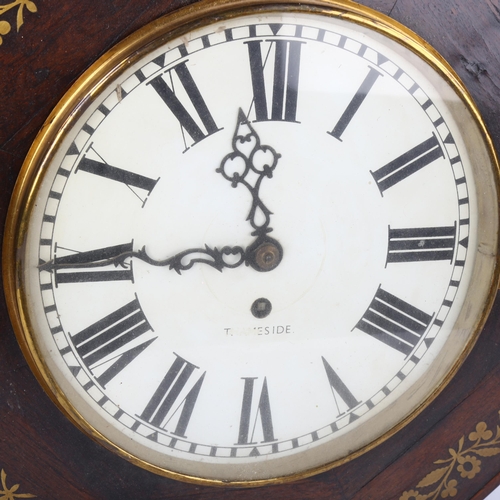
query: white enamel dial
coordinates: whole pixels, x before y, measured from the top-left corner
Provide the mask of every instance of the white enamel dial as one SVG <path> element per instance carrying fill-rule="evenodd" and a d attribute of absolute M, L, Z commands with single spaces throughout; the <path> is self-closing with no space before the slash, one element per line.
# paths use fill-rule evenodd
<path fill-rule="evenodd" d="M 496 212 L 485 217 L 485 204 L 496 197 L 491 163 L 478 126 L 463 100 L 437 71 L 399 43 L 360 24 L 307 11 L 279 12 L 268 11 L 206 22 L 144 52 L 99 88 L 69 125 L 46 164 L 30 211 L 23 262 L 24 303 L 36 350 L 67 412 L 97 438 L 159 472 L 230 482 L 261 480 L 303 473 L 348 457 L 388 434 L 433 394 L 471 345 L 484 310 L 495 262 Z"/>

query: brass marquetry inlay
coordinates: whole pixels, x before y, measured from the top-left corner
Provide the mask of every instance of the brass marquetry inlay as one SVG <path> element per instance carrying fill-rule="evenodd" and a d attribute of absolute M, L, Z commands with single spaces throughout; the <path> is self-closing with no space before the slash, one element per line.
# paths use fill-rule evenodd
<path fill-rule="evenodd" d="M 20 486 L 19 484 L 15 484 L 9 488 L 7 487 L 6 478 L 7 476 L 4 470 L 2 468 L 0 475 L 1 484 L 0 495 L 0 500 L 13 500 L 23 498 L 35 498 L 35 495 L 23 493 L 17 493 Z"/>
<path fill-rule="evenodd" d="M 434 464 L 442 466 L 427 474 L 417 485 L 415 490 L 404 491 L 399 500 L 435 500 L 439 498 L 456 497 L 459 487 L 459 482 L 465 479 L 473 479 L 481 470 L 481 458 L 487 458 L 500 454 L 500 426 L 497 425 L 495 435 L 493 430 L 489 430 L 485 422 L 478 422 L 475 430 L 468 435 L 468 444 L 466 445 L 464 436 L 459 440 L 457 449 L 449 448 L 450 458 L 435 461 Z"/>
<path fill-rule="evenodd" d="M 24 22 L 24 18 L 23 16 L 25 6 L 28 11 L 33 13 L 37 12 L 37 8 L 34 2 L 30 0 L 15 0 L 5 5 L 0 5 L 0 16 L 2 16 L 9 11 L 17 8 L 16 22 L 17 32 L 19 31 Z M 3 19 L 0 22 L 0 46 L 3 42 L 3 36 L 4 36 L 11 32 L 12 27 L 10 22 Z"/>

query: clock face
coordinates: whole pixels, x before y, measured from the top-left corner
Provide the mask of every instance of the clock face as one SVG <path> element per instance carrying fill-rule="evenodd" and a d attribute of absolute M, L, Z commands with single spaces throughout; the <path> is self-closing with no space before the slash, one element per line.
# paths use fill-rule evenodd
<path fill-rule="evenodd" d="M 68 101 L 76 110 L 65 124 L 39 142 L 48 152 L 28 169 L 40 169 L 26 214 L 21 264 L 23 334 L 42 381 L 72 419 L 101 442 L 151 470 L 190 480 L 245 482 L 309 473 L 364 450 L 392 432 L 435 393 L 471 347 L 484 316 L 496 263 L 497 213 L 485 207 L 496 206 L 494 163 L 473 112 L 451 84 L 432 66 L 394 40 L 367 28 L 360 17 L 353 22 L 296 8 L 228 16 L 163 38 L 133 54 L 104 81 L 94 79 L 90 100 L 77 93 Z"/>

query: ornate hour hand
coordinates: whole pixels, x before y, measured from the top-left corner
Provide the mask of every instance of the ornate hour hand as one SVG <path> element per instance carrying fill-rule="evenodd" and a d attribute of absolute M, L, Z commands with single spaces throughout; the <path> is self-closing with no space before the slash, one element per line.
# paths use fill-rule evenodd
<path fill-rule="evenodd" d="M 271 178 L 281 155 L 275 149 L 268 145 L 261 145 L 260 138 L 240 108 L 232 143 L 233 151 L 225 156 L 216 171 L 229 181 L 234 189 L 240 184 L 246 187 L 252 198 L 252 204 L 247 219 L 254 230 L 251 235 L 257 237 L 254 241 L 246 250 L 246 263 L 259 271 L 270 271 L 278 265 L 282 258 L 283 250 L 278 241 L 268 236 L 272 229 L 269 225 L 272 213 L 260 199 L 259 192 L 262 181 L 266 178 Z"/>
<path fill-rule="evenodd" d="M 222 174 L 224 178 L 230 181 L 233 188 L 241 184 L 247 188 L 252 197 L 252 204 L 247 218 L 254 230 L 251 235 L 262 236 L 272 231 L 269 226 L 271 212 L 262 201 L 259 196 L 260 185 L 265 177 L 271 178 L 281 155 L 268 145 L 261 145 L 260 139 L 240 108 L 238 115 L 237 125 L 232 140 L 233 151 L 225 156 L 216 171 Z"/>

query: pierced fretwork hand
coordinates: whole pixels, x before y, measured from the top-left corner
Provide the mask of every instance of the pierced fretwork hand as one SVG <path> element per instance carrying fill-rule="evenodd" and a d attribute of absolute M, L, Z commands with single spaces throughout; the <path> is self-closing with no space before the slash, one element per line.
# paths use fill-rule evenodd
<path fill-rule="evenodd" d="M 84 269 L 111 266 L 126 268 L 130 265 L 126 259 L 135 258 L 154 266 L 164 266 L 176 271 L 178 274 L 191 268 L 197 263 L 206 264 L 220 271 L 226 268 L 236 268 L 244 263 L 259 271 L 270 271 L 280 263 L 284 251 L 278 241 L 267 235 L 273 230 L 269 226 L 272 213 L 264 204 L 259 196 L 260 185 L 265 177 L 271 178 L 280 156 L 272 147 L 261 144 L 258 136 L 240 108 L 238 115 L 237 125 L 232 141 L 233 152 L 225 156 L 217 170 L 235 188 L 240 184 L 244 185 L 251 194 L 252 204 L 247 218 L 253 229 L 251 235 L 257 237 L 245 250 L 240 246 L 225 246 L 220 249 L 206 245 L 202 248 L 193 248 L 185 250 L 165 259 L 155 260 L 148 255 L 145 247 L 137 251 L 129 250 L 124 251 L 121 246 L 109 247 L 106 252 L 98 251 L 85 252 L 67 257 L 57 257 L 40 265 L 39 270 L 54 271 L 69 269 Z M 247 178 L 251 171 L 257 176 L 253 187 Z"/>
<path fill-rule="evenodd" d="M 261 145 L 259 137 L 240 108 L 238 116 L 237 124 L 232 141 L 233 152 L 226 155 L 222 161 L 220 166 L 216 171 L 222 174 L 224 178 L 230 181 L 233 188 L 241 184 L 247 188 L 252 197 L 252 205 L 247 218 L 254 230 L 252 236 L 263 236 L 273 230 L 269 226 L 272 213 L 264 204 L 259 196 L 260 185 L 265 177 L 271 178 L 281 155 L 268 145 Z M 258 175 L 253 187 L 247 178 L 251 172 Z"/>
<path fill-rule="evenodd" d="M 109 266 L 128 268 L 127 259 L 136 258 L 154 266 L 168 267 L 179 274 L 191 268 L 196 263 L 206 264 L 220 271 L 225 268 L 235 268 L 245 262 L 245 252 L 241 246 L 232 247 L 226 246 L 221 249 L 206 246 L 202 248 L 194 248 L 183 251 L 163 260 L 156 260 L 149 257 L 144 247 L 138 251 L 121 251 L 112 256 L 108 255 L 97 259 L 94 252 L 85 252 L 64 257 L 56 258 L 39 266 L 39 270 L 54 271 L 69 269 L 85 269 Z M 119 245 L 111 248 L 119 249 Z"/>
<path fill-rule="evenodd" d="M 260 138 L 240 108 L 235 131 L 232 141 L 233 152 L 226 155 L 222 161 L 220 166 L 216 171 L 222 174 L 224 178 L 230 181 L 234 189 L 240 184 L 247 188 L 252 198 L 252 204 L 247 219 L 254 230 L 251 235 L 257 237 L 254 241 L 245 251 L 245 262 L 258 271 L 268 271 L 274 269 L 282 259 L 283 250 L 278 241 L 268 236 L 272 229 L 269 225 L 272 213 L 261 200 L 259 194 L 260 187 L 264 178 L 271 178 L 281 155 L 275 149 L 268 145 L 261 145 Z M 256 178 L 253 187 L 249 179 L 254 178 L 256 173 Z"/>

